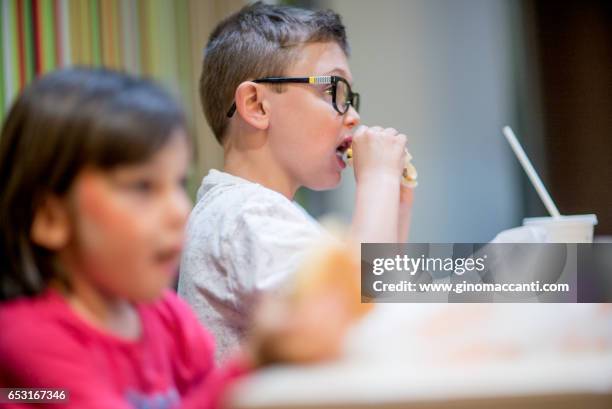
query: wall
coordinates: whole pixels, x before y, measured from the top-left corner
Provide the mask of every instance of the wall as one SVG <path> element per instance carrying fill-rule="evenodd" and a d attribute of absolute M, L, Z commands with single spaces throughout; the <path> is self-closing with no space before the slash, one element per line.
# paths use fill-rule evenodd
<path fill-rule="evenodd" d="M 410 242 L 474 242 L 490 240 L 500 230 L 519 225 L 523 214 L 522 177 L 516 161 L 500 132 L 501 126 L 508 124 L 516 126 L 515 103 L 517 91 L 515 82 L 517 61 L 512 31 L 516 20 L 512 2 L 503 0 L 472 0 L 454 1 L 438 0 L 384 1 L 335 0 L 319 3 L 318 7 L 331 8 L 340 13 L 347 28 L 352 50 L 350 62 L 356 89 L 362 96 L 362 121 L 370 125 L 392 126 L 407 134 L 414 164 L 419 171 L 419 186 L 416 191 L 413 223 Z M 305 205 L 318 215 L 332 211 L 346 221 L 350 218 L 354 196 L 354 180 L 347 171 L 340 189 L 330 192 L 309 194 Z"/>

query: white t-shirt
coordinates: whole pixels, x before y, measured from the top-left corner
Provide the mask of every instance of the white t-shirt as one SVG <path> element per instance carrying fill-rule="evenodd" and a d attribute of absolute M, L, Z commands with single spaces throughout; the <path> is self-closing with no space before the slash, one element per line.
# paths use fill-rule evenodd
<path fill-rule="evenodd" d="M 218 362 L 223 360 L 231 350 L 236 348 L 244 337 L 253 303 L 259 293 L 278 288 L 299 266 L 304 256 L 325 234 L 322 228 L 304 209 L 281 194 L 258 184 L 217 170 L 212 170 L 204 178 L 197 194 L 197 202 L 188 220 L 186 245 L 182 257 L 178 289 L 179 295 L 190 304 L 203 324 L 215 335 L 217 346 L 216 357 Z"/>

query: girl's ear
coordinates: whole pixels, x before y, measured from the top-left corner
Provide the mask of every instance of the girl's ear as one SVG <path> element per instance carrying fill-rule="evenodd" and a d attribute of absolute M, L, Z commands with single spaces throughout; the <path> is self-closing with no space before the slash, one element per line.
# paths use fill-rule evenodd
<path fill-rule="evenodd" d="M 31 238 L 34 243 L 42 247 L 55 251 L 59 250 L 68 244 L 70 232 L 70 220 L 67 205 L 59 198 L 53 195 L 47 195 L 35 212 L 30 233 Z"/>
<path fill-rule="evenodd" d="M 238 86 L 235 93 L 235 97 L 236 109 L 239 115 L 249 124 L 257 129 L 264 130 L 268 128 L 269 122 L 269 113 L 263 99 L 263 86 L 249 81 L 245 81 Z"/>

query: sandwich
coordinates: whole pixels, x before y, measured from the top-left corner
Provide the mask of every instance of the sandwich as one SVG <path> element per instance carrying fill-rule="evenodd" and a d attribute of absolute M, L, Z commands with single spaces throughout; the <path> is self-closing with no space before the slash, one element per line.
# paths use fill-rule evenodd
<path fill-rule="evenodd" d="M 418 174 L 416 169 L 411 162 L 413 156 L 405 149 L 405 159 L 404 168 L 402 174 L 402 185 L 409 188 L 414 188 L 418 186 L 418 182 L 417 180 Z M 352 149 L 350 146 L 345 152 L 346 159 L 348 164 L 352 166 Z"/>

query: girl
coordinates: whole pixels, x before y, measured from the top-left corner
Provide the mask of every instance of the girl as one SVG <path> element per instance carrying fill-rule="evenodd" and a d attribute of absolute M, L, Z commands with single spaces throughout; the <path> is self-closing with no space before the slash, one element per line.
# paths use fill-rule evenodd
<path fill-rule="evenodd" d="M 0 142 L 0 259 L 2 263 L 0 281 L 0 387 L 21 388 L 64 388 L 68 408 L 135 408 L 214 407 L 225 384 L 248 368 L 247 361 L 237 362 L 218 372 L 213 365 L 213 339 L 204 331 L 189 309 L 167 288 L 174 280 L 183 243 L 183 230 L 190 206 L 184 187 L 189 155 L 189 143 L 182 111 L 169 95 L 150 82 L 112 71 L 75 68 L 59 71 L 41 78 L 26 89 L 13 106 L 4 125 Z M 7 407 L 22 406 L 28 394 L 12 394 Z"/>

